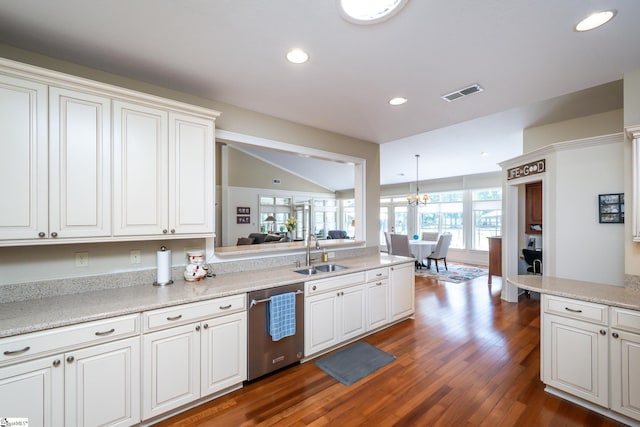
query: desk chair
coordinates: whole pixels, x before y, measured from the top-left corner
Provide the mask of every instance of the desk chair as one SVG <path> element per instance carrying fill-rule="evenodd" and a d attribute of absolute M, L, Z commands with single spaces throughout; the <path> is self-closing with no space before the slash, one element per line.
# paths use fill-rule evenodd
<path fill-rule="evenodd" d="M 542 275 L 542 251 L 538 251 L 529 249 L 522 249 L 523 256 L 526 262 L 529 266 L 526 271 L 531 274 L 537 274 Z"/>

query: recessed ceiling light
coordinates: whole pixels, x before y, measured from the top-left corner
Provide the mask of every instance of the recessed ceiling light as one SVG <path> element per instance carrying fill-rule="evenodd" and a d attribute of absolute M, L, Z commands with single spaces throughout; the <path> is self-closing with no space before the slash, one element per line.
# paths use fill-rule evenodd
<path fill-rule="evenodd" d="M 338 0 L 340 12 L 345 19 L 356 24 L 371 24 L 383 21 L 394 15 L 402 9 L 408 0 Z"/>
<path fill-rule="evenodd" d="M 303 50 L 298 48 L 294 48 L 287 52 L 286 57 L 289 62 L 296 64 L 301 64 L 307 62 L 309 58 L 309 54 L 307 53 Z"/>
<path fill-rule="evenodd" d="M 482 155 L 480 156 L 486 157 L 488 154 L 489 153 L 484 151 L 480 153 Z"/>
<path fill-rule="evenodd" d="M 407 102 L 408 101 L 406 98 L 400 97 L 395 97 L 389 100 L 389 104 L 396 106 L 401 105 Z"/>
<path fill-rule="evenodd" d="M 609 10 L 593 13 L 587 17 L 582 20 L 576 25 L 575 30 L 581 32 L 588 31 L 599 27 L 603 25 L 612 19 L 616 15 L 617 11 L 615 10 Z"/>

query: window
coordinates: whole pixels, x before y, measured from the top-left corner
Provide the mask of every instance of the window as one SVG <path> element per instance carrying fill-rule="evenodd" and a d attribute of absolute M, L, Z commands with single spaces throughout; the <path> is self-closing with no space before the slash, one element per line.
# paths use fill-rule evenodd
<path fill-rule="evenodd" d="M 447 232 L 452 234 L 451 247 L 458 248 L 464 248 L 464 240 L 463 203 L 464 191 L 455 191 L 451 192 L 429 193 L 430 201 L 427 205 L 418 207 L 418 226 L 419 236 L 424 231 L 438 232 L 440 234 Z"/>
<path fill-rule="evenodd" d="M 273 232 L 286 232 L 285 222 L 290 215 L 292 210 L 291 202 L 291 198 L 271 197 L 260 197 L 260 229 L 262 233 Z M 267 221 L 266 220 L 269 216 L 273 216 L 276 220 L 275 222 Z"/>
<path fill-rule="evenodd" d="M 348 235 L 352 237 L 355 236 L 355 199 L 342 200 L 342 229 L 346 230 Z"/>
<path fill-rule="evenodd" d="M 314 217 L 314 232 L 317 238 L 325 238 L 328 231 L 337 229 L 337 208 L 335 199 L 314 199 L 313 203 Z"/>
<path fill-rule="evenodd" d="M 483 250 L 488 250 L 488 237 L 497 236 L 501 234 L 502 204 L 502 196 L 501 189 L 485 189 L 472 191 L 473 233 L 473 240 L 472 249 Z"/>

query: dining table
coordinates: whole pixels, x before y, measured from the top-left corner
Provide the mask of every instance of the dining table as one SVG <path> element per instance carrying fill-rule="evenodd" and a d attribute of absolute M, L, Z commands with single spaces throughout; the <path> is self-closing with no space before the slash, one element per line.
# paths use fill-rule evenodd
<path fill-rule="evenodd" d="M 411 252 L 419 263 L 420 265 L 424 265 L 423 261 L 427 256 L 431 254 L 435 248 L 437 241 L 421 240 L 409 240 L 409 247 Z"/>

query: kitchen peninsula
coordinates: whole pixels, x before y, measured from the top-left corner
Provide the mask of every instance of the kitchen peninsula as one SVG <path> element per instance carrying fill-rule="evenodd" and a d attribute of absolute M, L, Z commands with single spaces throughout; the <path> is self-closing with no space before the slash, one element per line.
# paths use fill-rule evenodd
<path fill-rule="evenodd" d="M 519 275 L 506 278 L 509 283 L 520 288 L 541 293 L 541 378 L 548 392 L 630 425 L 638 425 L 640 415 L 640 289 L 599 284 L 539 275 Z"/>

